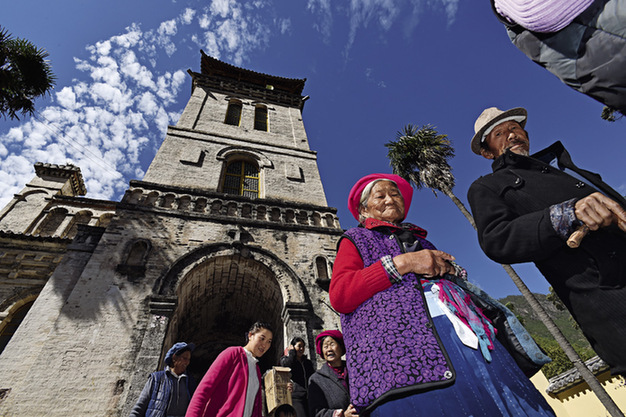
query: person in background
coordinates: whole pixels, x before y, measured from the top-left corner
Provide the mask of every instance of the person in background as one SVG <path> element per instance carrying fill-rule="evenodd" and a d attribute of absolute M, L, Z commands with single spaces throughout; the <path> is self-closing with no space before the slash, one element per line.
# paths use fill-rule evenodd
<path fill-rule="evenodd" d="M 563 82 L 572 88 L 626 115 L 626 55 L 623 51 L 626 46 L 626 0 L 491 0 L 493 9 L 497 17 L 505 26 L 512 43 L 529 58 L 555 75 Z"/>
<path fill-rule="evenodd" d="M 184 416 L 197 384 L 191 376 L 186 375 L 186 369 L 190 362 L 191 354 L 195 347 L 193 343 L 178 342 L 169 349 L 165 356 L 165 369 L 151 374 L 130 414 L 130 417 L 157 417 Z"/>
<path fill-rule="evenodd" d="M 532 261 L 546 278 L 579 325 L 594 350 L 610 367 L 613 374 L 626 374 L 626 208 L 626 199 L 618 192 L 602 181 L 600 175 L 577 167 L 560 141 L 530 156 L 529 134 L 524 130 L 527 119 L 527 110 L 519 107 L 505 111 L 492 107 L 483 111 L 476 121 L 470 147 L 474 153 L 492 161 L 493 173 L 479 178 L 468 189 L 468 198 L 476 224 L 480 246 L 488 257 L 497 262 L 508 264 Z M 590 231 L 577 248 L 568 247 L 567 241 L 574 231 L 583 226 Z M 598 152 L 608 151 L 600 146 Z"/>
<path fill-rule="evenodd" d="M 350 402 L 349 391 L 348 370 L 345 362 L 341 359 L 345 352 L 345 347 L 342 333 L 337 330 L 329 330 L 320 333 L 316 338 L 316 351 L 326 362 L 319 370 L 312 375 L 309 381 L 309 410 L 311 417 L 358 417 L 356 410 Z"/>
<path fill-rule="evenodd" d="M 262 357 L 271 347 L 273 332 L 272 328 L 269 324 L 261 322 L 255 322 L 247 333 L 247 344 L 243 347 L 237 346 L 229 347 L 220 353 L 204 376 L 190 402 L 186 417 L 260 417 L 262 413 L 261 384 L 261 373 L 258 363 L 258 358 Z"/>
<path fill-rule="evenodd" d="M 407 181 L 397 175 L 371 174 L 359 179 L 348 195 L 348 208 L 361 225 L 346 231 L 340 240 L 329 290 L 331 305 L 340 313 L 350 375 L 350 398 L 359 413 L 374 416 L 492 416 L 555 416 L 552 410 L 496 336 L 493 323 L 484 313 L 483 304 L 498 308 L 511 326 L 519 326 L 516 341 L 525 347 L 526 356 L 538 365 L 549 361 L 509 310 L 466 281 L 467 272 L 453 262 L 454 256 L 437 249 L 426 237 L 427 231 L 410 223 L 402 223 L 411 204 L 413 189 Z"/>
<path fill-rule="evenodd" d="M 297 417 L 308 417 L 308 405 L 307 400 L 308 380 L 315 371 L 313 364 L 304 354 L 306 345 L 303 338 L 299 337 L 294 337 L 291 341 L 287 351 L 287 355 L 280 358 L 279 362 L 281 366 L 289 367 L 291 370 L 291 379 L 293 382 L 292 398 L 293 406 L 297 412 Z"/>
<path fill-rule="evenodd" d="M 274 412 L 273 416 L 276 417 L 297 417 L 297 413 L 295 408 L 292 405 L 288 404 L 283 404 L 279 406 L 278 406 Z"/>

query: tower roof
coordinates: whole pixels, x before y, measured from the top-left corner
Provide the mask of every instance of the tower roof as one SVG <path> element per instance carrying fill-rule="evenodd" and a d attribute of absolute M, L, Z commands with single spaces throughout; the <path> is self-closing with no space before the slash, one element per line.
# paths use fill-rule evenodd
<path fill-rule="evenodd" d="M 61 165 L 37 162 L 34 166 L 36 175 L 40 177 L 45 177 L 45 176 L 57 178 L 69 179 L 72 190 L 75 195 L 86 195 L 86 189 L 80 168 L 71 164 Z"/>
<path fill-rule="evenodd" d="M 303 90 L 306 79 L 294 79 L 286 78 L 264 74 L 234 66 L 226 63 L 210 56 L 201 50 L 202 55 L 201 60 L 201 71 L 202 75 L 223 77 L 250 84 L 276 91 L 276 90 L 290 94 L 301 95 Z"/>

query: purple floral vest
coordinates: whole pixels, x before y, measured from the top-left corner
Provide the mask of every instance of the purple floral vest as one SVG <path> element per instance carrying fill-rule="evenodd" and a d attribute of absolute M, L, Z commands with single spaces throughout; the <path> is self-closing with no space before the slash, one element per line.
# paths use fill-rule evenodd
<path fill-rule="evenodd" d="M 351 313 L 340 315 L 346 349 L 347 364 L 350 374 L 349 384 L 351 401 L 359 412 L 368 411 L 385 401 L 425 390 L 451 385 L 455 377 L 454 369 L 437 335 L 427 309 L 418 277 L 413 272 L 403 276 L 403 282 L 394 284 L 389 288 L 374 295 Z M 366 268 L 387 255 L 395 256 L 402 253 L 399 244 L 393 236 L 360 227 L 348 230 L 345 234 L 357 247 Z M 427 240 L 419 238 L 424 247 L 433 247 Z"/>

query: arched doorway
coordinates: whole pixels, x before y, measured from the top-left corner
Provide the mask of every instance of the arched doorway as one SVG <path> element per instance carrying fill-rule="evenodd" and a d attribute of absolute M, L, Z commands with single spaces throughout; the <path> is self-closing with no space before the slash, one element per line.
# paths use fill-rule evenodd
<path fill-rule="evenodd" d="M 249 257 L 244 257 L 239 254 L 229 254 L 209 258 L 196 265 L 181 278 L 176 290 L 178 303 L 170 322 L 164 345 L 165 350 L 177 341 L 193 342 L 197 346 L 188 370 L 191 375 L 201 378 L 219 353 L 227 347 L 237 345 L 245 345 L 247 329 L 257 320 L 267 322 L 274 327 L 274 337 L 271 350 L 264 355 L 260 362 L 262 372 L 277 364 L 283 345 L 283 325 L 281 317 L 284 304 L 279 284 L 273 272 L 263 263 Z"/>

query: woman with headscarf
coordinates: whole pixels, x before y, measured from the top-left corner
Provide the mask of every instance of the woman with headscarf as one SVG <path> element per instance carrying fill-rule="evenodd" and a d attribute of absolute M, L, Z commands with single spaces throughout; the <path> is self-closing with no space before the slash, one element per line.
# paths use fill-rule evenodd
<path fill-rule="evenodd" d="M 194 379 L 186 374 L 186 369 L 190 362 L 192 352 L 195 348 L 194 343 L 177 342 L 166 353 L 164 361 L 166 365 L 165 369 L 151 374 L 130 414 L 130 417 L 155 417 L 184 416 L 197 385 Z"/>
<path fill-rule="evenodd" d="M 516 344 L 525 347 L 523 355 L 538 365 L 549 361 L 507 309 L 467 281 L 465 270 L 454 263 L 452 255 L 438 250 L 426 238 L 427 231 L 410 223 L 402 223 L 410 206 L 413 192 L 409 183 L 397 175 L 371 174 L 359 180 L 351 190 L 348 205 L 351 212 L 359 222 L 359 227 L 349 229 L 340 240 L 329 291 L 331 304 L 340 314 L 347 354 L 347 365 L 350 372 L 350 398 L 359 413 L 375 416 L 393 416 L 397 415 L 428 416 L 492 415 L 505 416 L 555 416 L 549 406 L 496 337 L 492 321 L 483 314 L 483 308 L 498 308 L 513 331 Z"/>
<path fill-rule="evenodd" d="M 356 410 L 350 402 L 348 383 L 348 372 L 345 361 L 341 359 L 345 352 L 345 347 L 342 333 L 337 330 L 330 330 L 320 333 L 316 338 L 316 351 L 326 362 L 319 370 L 312 375 L 309 381 L 309 413 L 311 417 L 358 417 Z"/>
<path fill-rule="evenodd" d="M 315 371 L 313 364 L 304 354 L 306 345 L 303 337 L 294 337 L 287 349 L 286 355 L 280 358 L 279 362 L 281 366 L 289 367 L 291 370 L 291 380 L 293 381 L 292 400 L 293 406 L 297 412 L 297 417 L 308 417 L 307 391 L 308 387 L 308 380 Z"/>

